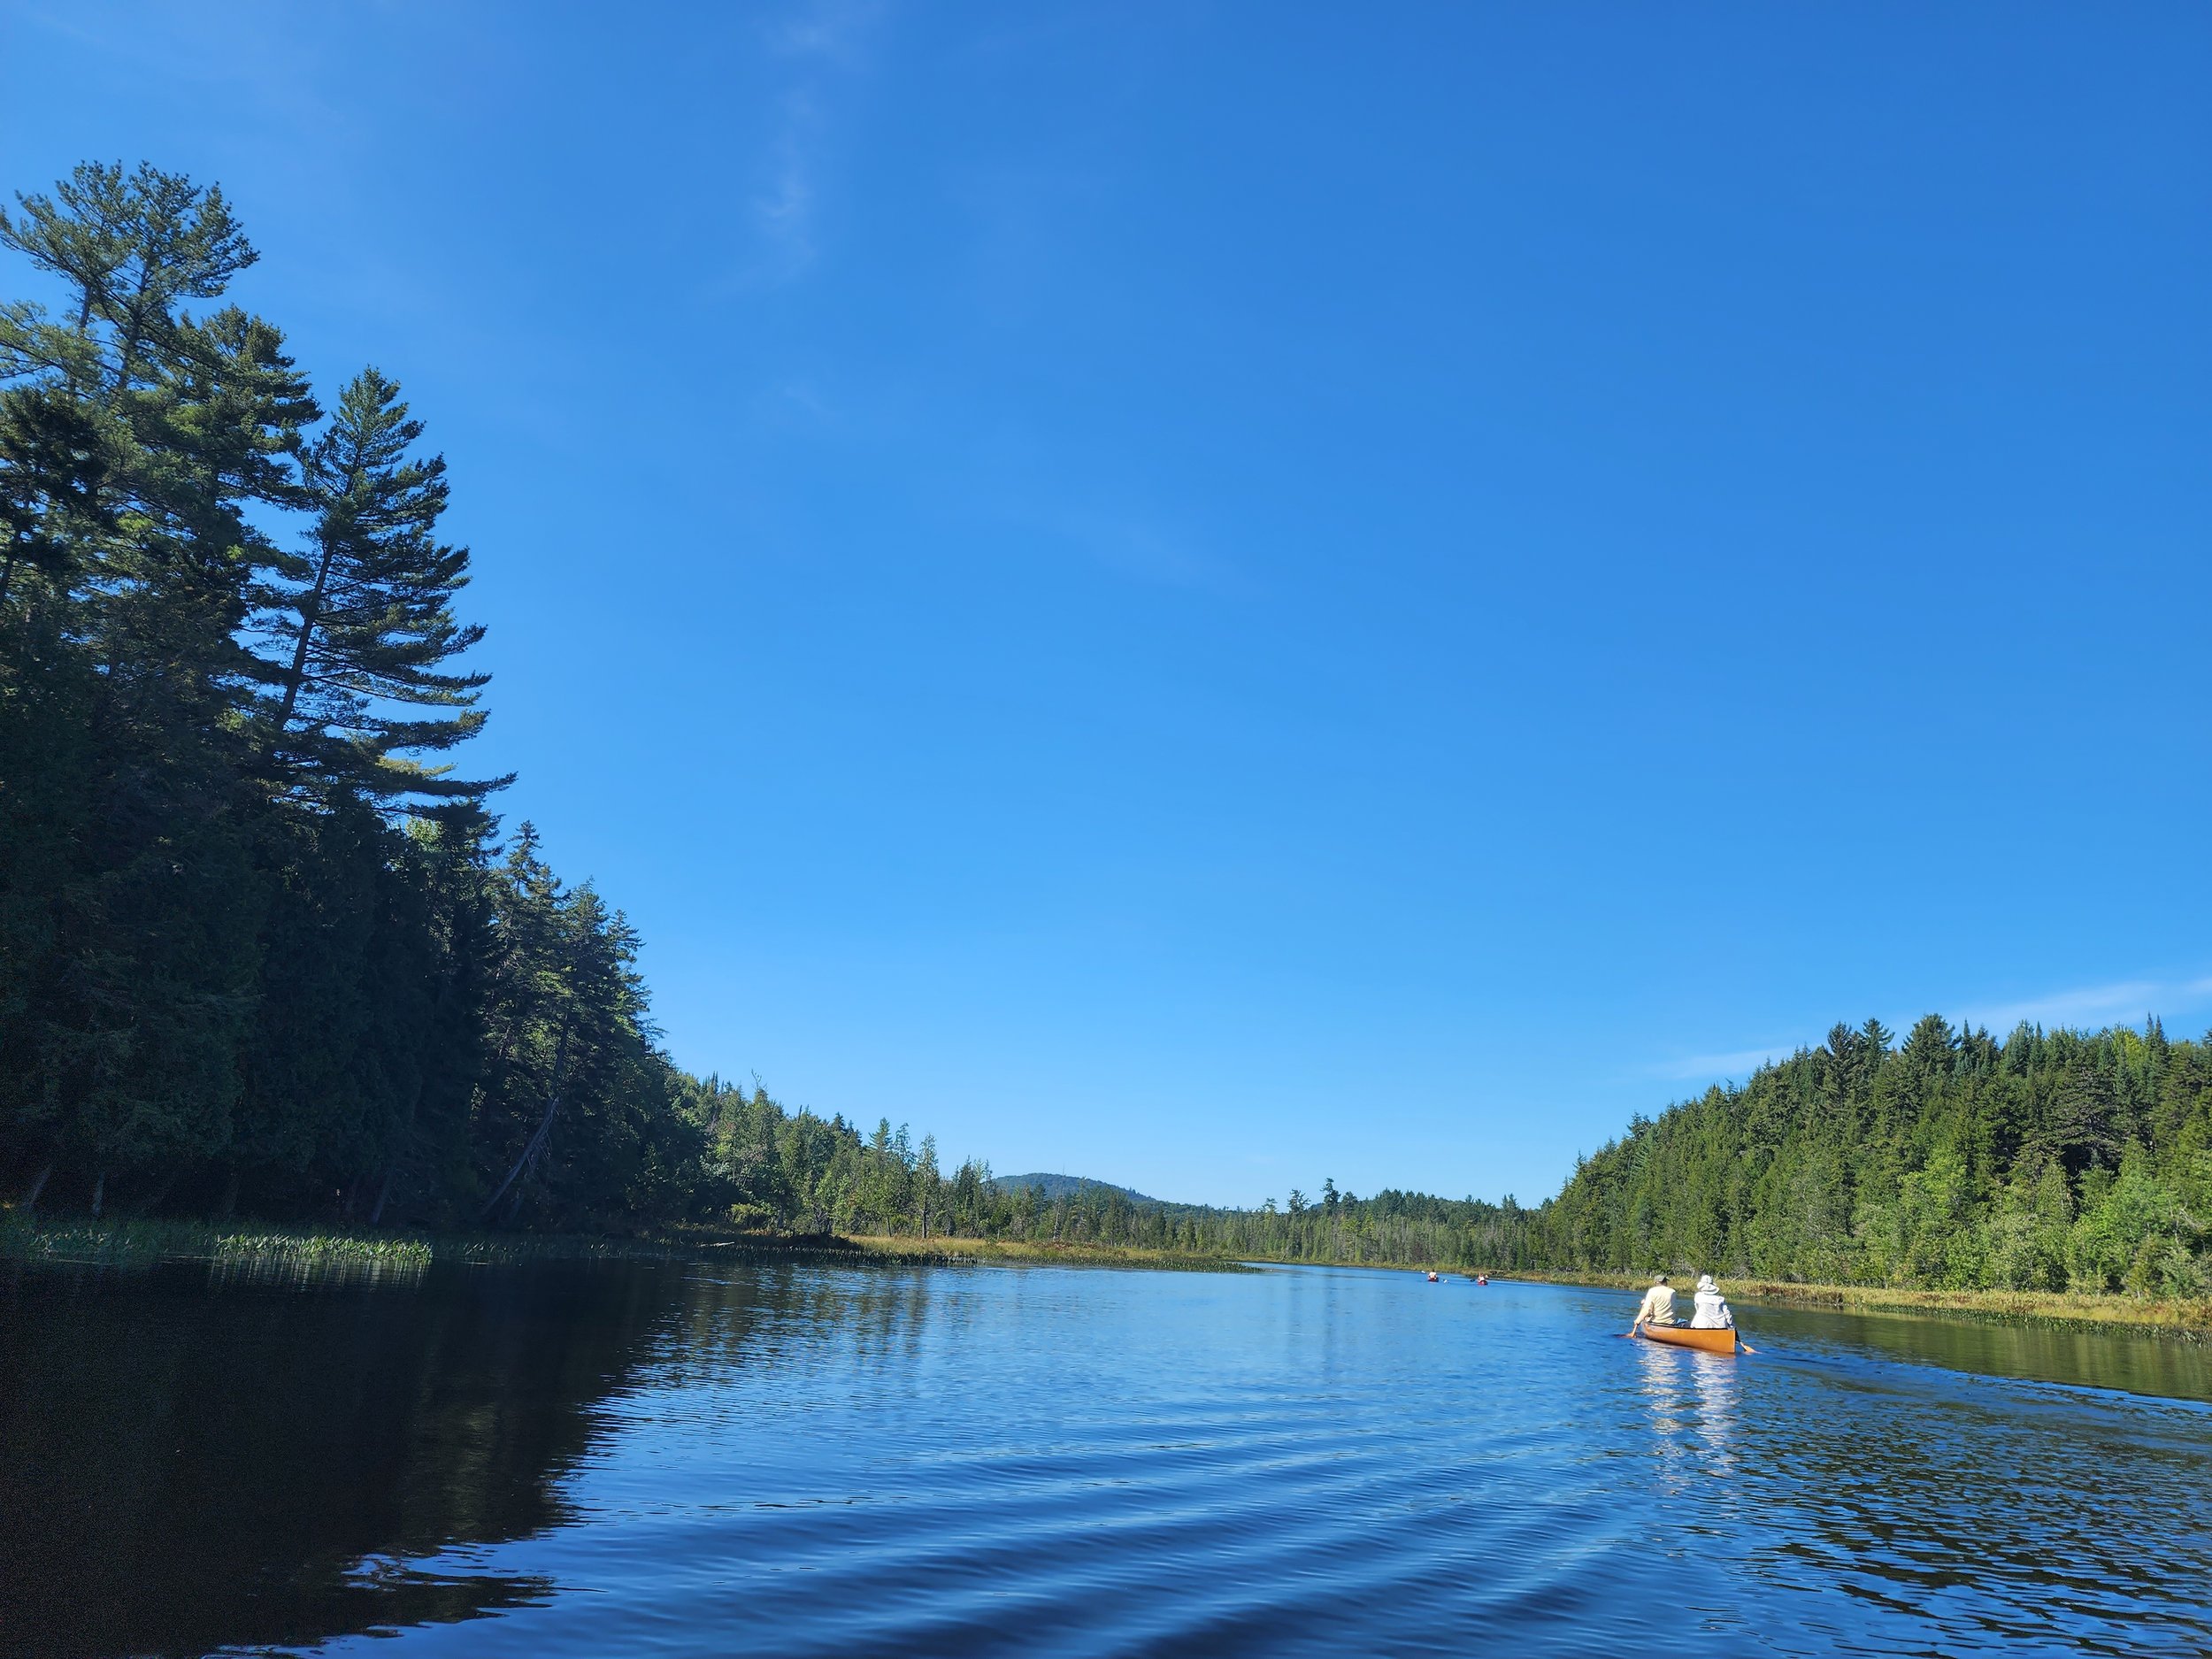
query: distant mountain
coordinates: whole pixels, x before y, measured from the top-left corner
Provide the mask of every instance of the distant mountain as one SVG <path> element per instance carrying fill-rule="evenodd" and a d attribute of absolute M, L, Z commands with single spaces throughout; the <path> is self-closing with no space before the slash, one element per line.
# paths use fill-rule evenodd
<path fill-rule="evenodd" d="M 1161 1206 L 1164 1202 L 1112 1184 L 1057 1173 L 1029 1173 L 995 1178 L 995 1185 L 1002 1189 L 1012 1190 L 1026 1187 L 1036 1190 L 1043 1199 L 1053 1200 L 1087 1189 L 1094 1188 L 1118 1193 L 1131 1203 L 1147 1206 Z"/>

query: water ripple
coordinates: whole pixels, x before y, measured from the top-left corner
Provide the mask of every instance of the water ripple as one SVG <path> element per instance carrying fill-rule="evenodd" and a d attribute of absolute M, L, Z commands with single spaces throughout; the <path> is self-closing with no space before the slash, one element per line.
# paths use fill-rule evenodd
<path fill-rule="evenodd" d="M 1693 1652 L 1717 1642 L 1768 1653 L 2203 1652 L 2212 1646 L 2206 1605 L 2208 1418 L 2199 1407 L 1953 1371 L 1816 1332 L 1756 1361 L 1722 1361 L 1610 1340 L 1622 1310 L 1601 1294 L 1521 1286 L 1455 1295 L 1394 1274 L 1304 1273 L 1210 1281 L 1090 1272 L 826 1275 L 803 1306 L 765 1310 L 742 1275 L 695 1286 L 694 1307 L 610 1419 L 606 1454 L 577 1478 L 578 1524 L 517 1548 L 511 1565 L 598 1593 L 471 1629 L 471 1653 L 1069 1654 L 1387 1654 Z"/>
<path fill-rule="evenodd" d="M 248 1301 L 153 1317 L 85 1302 L 74 1348 L 50 1319 L 0 1328 L 24 1410 L 0 1409 L 0 1536 L 47 1578 L 0 1590 L 43 1654 L 209 1651 L 305 1651 L 518 1655 L 1366 1655 L 2212 1653 L 2212 1381 L 2203 1353 L 2044 1333 L 1755 1309 L 1761 1356 L 1733 1361 L 1619 1340 L 1624 1297 L 1544 1286 L 1431 1286 L 1409 1275 L 1310 1271 L 1241 1277 L 1004 1270 L 718 1267 L 709 1274 L 485 1280 L 305 1310 Z M 79 1478 L 112 1441 L 142 1471 L 173 1441 L 210 1448 L 168 1509 L 122 1510 L 148 1477 Z M 170 1395 L 93 1393 L 124 1331 L 181 1382 Z M 87 1490 L 118 1497 L 94 1531 L 120 1541 L 108 1555 L 50 1542 Z M 231 1446 L 288 1447 L 208 1499 Z M 333 1364 L 307 1365 L 301 1321 L 323 1320 Z M 417 1453 L 395 1461 L 403 1409 Z"/>

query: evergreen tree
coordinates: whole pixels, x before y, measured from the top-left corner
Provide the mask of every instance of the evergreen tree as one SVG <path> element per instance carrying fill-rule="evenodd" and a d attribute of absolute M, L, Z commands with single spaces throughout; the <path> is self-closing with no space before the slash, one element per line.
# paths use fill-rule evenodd
<path fill-rule="evenodd" d="M 476 799 L 510 780 L 457 780 L 449 764 L 426 765 L 414 756 L 448 752 L 480 730 L 487 715 L 477 701 L 489 674 L 446 666 L 482 639 L 483 628 L 457 621 L 452 602 L 467 582 L 467 549 L 440 542 L 435 531 L 450 495 L 442 457 L 416 457 L 424 425 L 411 417 L 396 384 L 372 367 L 348 383 L 326 428 L 305 457 L 305 492 L 316 518 L 306 550 L 276 561 L 282 583 L 261 589 L 262 626 L 273 650 L 271 742 L 282 765 L 349 785 L 378 798 Z M 401 710 L 438 710 L 416 718 Z"/>
<path fill-rule="evenodd" d="M 47 1149 L 88 1171 L 95 1209 L 116 1170 L 172 1165 L 223 1144 L 236 1090 L 235 1050 L 251 1009 L 257 904 L 250 850 L 254 796 L 242 787 L 235 716 L 252 678 L 238 634 L 247 587 L 267 549 L 251 513 L 292 501 L 291 458 L 314 408 L 274 329 L 234 308 L 195 319 L 183 302 L 213 297 L 254 257 L 219 193 L 150 168 L 90 167 L 0 219 L 0 240 L 65 283 L 72 299 L 59 319 L 26 302 L 0 306 L 0 375 L 8 380 L 9 611 L 23 606 L 5 659 L 11 818 L 30 863 L 8 871 L 12 924 L 0 926 L 1 973 L 21 1072 L 8 1114 Z"/>

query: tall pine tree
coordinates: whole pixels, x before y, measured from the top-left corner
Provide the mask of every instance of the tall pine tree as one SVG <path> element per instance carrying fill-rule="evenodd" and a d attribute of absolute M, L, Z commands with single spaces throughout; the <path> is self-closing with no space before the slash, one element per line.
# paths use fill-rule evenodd
<path fill-rule="evenodd" d="M 448 752 L 480 730 L 487 716 L 477 702 L 489 675 L 448 666 L 482 638 L 483 627 L 457 621 L 452 603 L 468 580 L 468 551 L 439 541 L 436 531 L 450 494 L 442 457 L 414 455 L 425 427 L 411 415 L 396 383 L 371 367 L 347 385 L 327 428 L 306 454 L 306 491 L 317 518 L 304 549 L 278 561 L 282 583 L 262 590 L 264 631 L 273 661 L 269 741 L 280 766 L 296 775 L 352 787 L 385 801 L 475 800 L 508 781 L 457 780 L 449 764 L 426 764 L 417 757 Z"/>

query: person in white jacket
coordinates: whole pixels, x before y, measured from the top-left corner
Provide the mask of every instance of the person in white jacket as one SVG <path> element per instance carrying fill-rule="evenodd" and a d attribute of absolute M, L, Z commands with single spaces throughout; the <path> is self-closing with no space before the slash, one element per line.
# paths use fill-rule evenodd
<path fill-rule="evenodd" d="M 1694 1297 L 1694 1312 L 1689 1327 L 1694 1329 L 1732 1329 L 1734 1322 L 1728 1304 L 1710 1274 L 1702 1274 L 1698 1279 Z"/>

